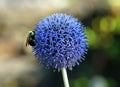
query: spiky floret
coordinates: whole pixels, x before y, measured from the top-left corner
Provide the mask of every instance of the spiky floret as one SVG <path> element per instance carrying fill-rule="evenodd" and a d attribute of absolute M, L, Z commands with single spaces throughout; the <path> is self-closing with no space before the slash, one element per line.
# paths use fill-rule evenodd
<path fill-rule="evenodd" d="M 35 46 L 33 46 L 33 50 L 35 57 L 39 59 L 42 64 L 49 68 L 57 69 L 59 70 L 64 67 L 70 69 L 71 71 L 72 67 L 73 67 L 84 59 L 84 54 L 86 53 L 88 46 L 87 41 L 87 37 L 85 33 L 85 29 L 83 25 L 75 18 L 74 18 L 71 16 L 64 14 L 52 14 L 44 19 L 36 25 L 34 30 L 35 32 Z"/>

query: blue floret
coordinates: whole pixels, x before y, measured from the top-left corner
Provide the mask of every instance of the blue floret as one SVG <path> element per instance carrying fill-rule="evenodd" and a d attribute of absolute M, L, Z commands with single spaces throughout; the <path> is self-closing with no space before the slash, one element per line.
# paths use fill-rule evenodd
<path fill-rule="evenodd" d="M 40 60 L 41 63 L 45 66 L 49 68 L 57 69 L 59 70 L 64 67 L 69 69 L 72 70 L 72 66 L 73 67 L 84 59 L 84 55 L 86 54 L 88 46 L 87 41 L 87 37 L 85 33 L 85 29 L 81 23 L 76 19 L 71 16 L 64 14 L 52 14 L 52 15 L 47 17 L 40 22 L 36 25 L 34 30 L 35 32 L 35 46 L 33 46 L 33 51 L 36 58 Z"/>

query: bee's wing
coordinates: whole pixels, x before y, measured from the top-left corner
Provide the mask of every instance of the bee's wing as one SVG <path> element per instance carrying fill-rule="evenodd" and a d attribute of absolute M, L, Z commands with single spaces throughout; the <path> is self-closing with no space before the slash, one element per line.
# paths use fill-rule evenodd
<path fill-rule="evenodd" d="M 24 42 L 26 47 L 28 46 L 27 37 Z"/>
<path fill-rule="evenodd" d="M 26 47 L 29 45 L 28 42 L 28 34 L 25 39 L 24 43 Z"/>

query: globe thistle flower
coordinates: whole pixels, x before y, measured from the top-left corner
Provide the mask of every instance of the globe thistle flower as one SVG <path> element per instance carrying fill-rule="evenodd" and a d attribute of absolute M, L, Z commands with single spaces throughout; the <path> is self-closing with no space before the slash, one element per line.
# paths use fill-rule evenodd
<path fill-rule="evenodd" d="M 86 53 L 88 47 L 87 42 L 87 37 L 85 33 L 85 29 L 83 25 L 76 19 L 71 16 L 64 14 L 52 14 L 41 21 L 36 25 L 34 29 L 35 35 L 34 41 L 35 45 L 36 46 L 32 46 L 35 57 L 45 66 L 49 68 L 51 68 L 55 70 L 57 69 L 58 71 L 62 69 L 60 68 L 67 68 L 71 70 L 72 70 L 72 66 L 73 67 L 77 64 L 83 60 L 84 60 L 84 56 Z"/>

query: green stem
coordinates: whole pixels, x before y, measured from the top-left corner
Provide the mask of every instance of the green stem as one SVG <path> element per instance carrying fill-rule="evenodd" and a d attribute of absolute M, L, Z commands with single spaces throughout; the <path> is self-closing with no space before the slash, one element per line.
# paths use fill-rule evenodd
<path fill-rule="evenodd" d="M 63 68 L 61 69 L 63 78 L 64 84 L 65 87 L 69 87 L 69 83 L 67 75 L 67 72 L 65 68 Z"/>

